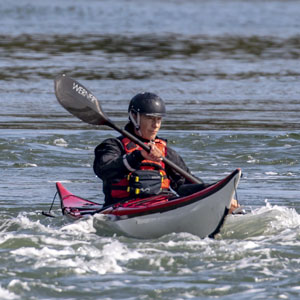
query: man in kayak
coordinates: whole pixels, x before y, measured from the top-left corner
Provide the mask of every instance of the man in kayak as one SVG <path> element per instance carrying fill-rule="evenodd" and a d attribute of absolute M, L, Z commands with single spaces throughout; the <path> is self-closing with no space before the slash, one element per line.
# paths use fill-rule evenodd
<path fill-rule="evenodd" d="M 151 148 L 149 153 L 144 150 L 124 136 L 107 139 L 95 148 L 94 173 L 103 180 L 103 191 L 105 195 L 105 205 L 116 203 L 127 199 L 148 197 L 162 193 L 170 193 L 174 191 L 180 196 L 186 196 L 202 189 L 208 185 L 203 182 L 200 184 L 192 184 L 185 178 L 163 162 L 161 157 L 165 157 L 187 172 L 191 173 L 179 154 L 174 150 L 167 146 L 167 141 L 156 136 L 161 126 L 162 118 L 166 113 L 165 105 L 162 99 L 154 93 L 139 93 L 131 99 L 128 110 L 129 116 L 129 121 L 125 128 L 125 130 L 136 136 Z M 238 206 L 236 200 L 232 200 L 231 211 Z"/>

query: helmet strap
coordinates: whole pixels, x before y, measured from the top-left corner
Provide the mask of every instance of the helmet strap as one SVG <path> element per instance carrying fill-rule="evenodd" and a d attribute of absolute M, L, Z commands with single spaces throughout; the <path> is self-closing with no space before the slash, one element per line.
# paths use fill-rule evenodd
<path fill-rule="evenodd" d="M 133 115 L 132 111 L 130 111 L 129 114 L 129 118 L 132 123 L 133 123 L 135 130 L 139 133 L 140 137 L 142 135 L 140 129 L 140 114 L 141 113 L 137 112 L 136 113 L 137 118 L 136 121 Z"/>

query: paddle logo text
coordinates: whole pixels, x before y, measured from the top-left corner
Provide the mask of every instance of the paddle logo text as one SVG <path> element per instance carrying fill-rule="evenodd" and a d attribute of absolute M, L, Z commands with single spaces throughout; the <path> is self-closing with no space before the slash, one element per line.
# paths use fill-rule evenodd
<path fill-rule="evenodd" d="M 75 89 L 76 92 L 82 96 L 87 98 L 89 100 L 94 103 L 97 103 L 97 99 L 96 98 L 93 94 L 90 93 L 84 88 L 77 83 L 75 82 L 73 82 L 73 90 Z"/>

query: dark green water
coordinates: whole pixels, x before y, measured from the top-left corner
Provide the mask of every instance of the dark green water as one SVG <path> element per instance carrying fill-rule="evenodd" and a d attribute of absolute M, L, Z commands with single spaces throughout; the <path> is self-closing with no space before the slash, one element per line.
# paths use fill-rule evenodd
<path fill-rule="evenodd" d="M 0 225 L 0 299 L 288 299 L 298 299 L 300 294 L 299 260 L 300 242 L 299 152 L 300 148 L 300 62 L 300 3 L 296 1 L 248 1 L 236 0 L 214 1 L 173 0 L 153 1 L 136 0 L 96 1 L 20 0 L 1 3 L 0 16 L 0 207 L 2 211 Z M 121 127 L 126 123 L 128 100 L 138 92 L 147 90 L 159 94 L 167 103 L 168 113 L 160 132 L 182 156 L 195 174 L 208 182 L 220 179 L 237 167 L 243 168 L 243 176 L 238 189 L 238 199 L 248 210 L 247 216 L 228 217 L 217 240 L 203 239 L 187 234 L 172 234 L 153 240 L 142 241 L 112 234 L 98 216 L 72 225 L 62 218 L 46 219 L 39 213 L 49 208 L 55 192 L 55 182 L 60 181 L 75 194 L 97 201 L 102 200 L 101 183 L 92 172 L 93 150 L 103 139 L 117 135 L 110 130 L 85 124 L 68 114 L 55 100 L 53 78 L 62 72 L 70 75 L 90 89 L 99 99 L 105 112 Z M 60 216 L 58 201 L 53 212 Z"/>

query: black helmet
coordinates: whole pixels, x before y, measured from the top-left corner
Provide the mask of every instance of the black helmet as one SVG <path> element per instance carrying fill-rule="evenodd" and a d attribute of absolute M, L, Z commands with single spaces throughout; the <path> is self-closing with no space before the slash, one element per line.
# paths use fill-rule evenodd
<path fill-rule="evenodd" d="M 131 112 L 138 113 L 155 116 L 164 116 L 166 113 L 165 105 L 162 99 L 154 93 L 144 92 L 145 93 L 140 93 L 134 96 L 131 100 L 129 104 L 128 110 L 129 114 Z"/>

